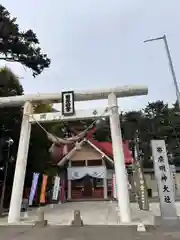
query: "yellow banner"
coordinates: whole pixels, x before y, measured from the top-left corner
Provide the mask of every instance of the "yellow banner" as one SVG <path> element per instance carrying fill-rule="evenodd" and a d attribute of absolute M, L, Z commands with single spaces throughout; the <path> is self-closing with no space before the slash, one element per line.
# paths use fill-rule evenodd
<path fill-rule="evenodd" d="M 40 203 L 45 203 L 46 201 L 46 188 L 48 176 L 47 175 L 43 175 L 43 179 L 41 188 Z"/>

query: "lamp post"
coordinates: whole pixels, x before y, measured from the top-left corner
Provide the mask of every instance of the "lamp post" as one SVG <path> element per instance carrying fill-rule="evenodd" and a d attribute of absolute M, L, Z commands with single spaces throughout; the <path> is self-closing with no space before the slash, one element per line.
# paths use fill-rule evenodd
<path fill-rule="evenodd" d="M 160 40 L 163 40 L 164 42 L 165 47 L 168 60 L 170 69 L 171 71 L 172 76 L 175 89 L 176 93 L 177 101 L 179 109 L 180 109 L 180 94 L 178 85 L 176 76 L 172 60 L 170 50 L 168 44 L 166 35 L 164 35 L 164 36 L 156 38 L 149 39 L 144 41 L 144 43 Z"/>
<path fill-rule="evenodd" d="M 7 162 L 6 160 L 5 166 L 3 170 L 4 170 L 4 177 L 2 191 L 0 202 L 0 214 L 2 215 L 4 208 L 4 200 L 6 187 L 6 183 L 8 171 L 8 167 L 10 158 L 10 148 L 13 144 L 14 143 L 13 139 L 9 138 L 6 142 L 8 145 Z"/>

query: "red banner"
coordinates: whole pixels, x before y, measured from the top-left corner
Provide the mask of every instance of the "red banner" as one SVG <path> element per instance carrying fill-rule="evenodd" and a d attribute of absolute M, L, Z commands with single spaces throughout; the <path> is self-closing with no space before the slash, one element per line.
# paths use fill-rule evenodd
<path fill-rule="evenodd" d="M 47 175 L 43 175 L 43 179 L 41 188 L 40 203 L 45 203 L 46 201 L 46 189 L 48 176 Z"/>

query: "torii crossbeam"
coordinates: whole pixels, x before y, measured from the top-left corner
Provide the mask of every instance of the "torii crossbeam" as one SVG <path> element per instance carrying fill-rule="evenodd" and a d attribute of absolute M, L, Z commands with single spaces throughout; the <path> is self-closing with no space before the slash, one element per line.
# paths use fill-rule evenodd
<path fill-rule="evenodd" d="M 115 94 L 117 98 L 129 97 L 134 96 L 146 95 L 148 91 L 146 86 L 126 86 L 107 89 L 89 90 L 81 91 L 77 91 L 74 93 L 75 97 L 75 101 L 81 101 L 98 100 L 107 99 L 109 94 L 112 92 Z M 0 107 L 11 106 L 18 106 L 23 105 L 28 101 L 35 103 L 47 103 L 58 103 L 62 101 L 61 96 L 61 92 L 59 93 L 42 93 L 26 95 L 17 96 L 3 97 L 0 98 Z"/>

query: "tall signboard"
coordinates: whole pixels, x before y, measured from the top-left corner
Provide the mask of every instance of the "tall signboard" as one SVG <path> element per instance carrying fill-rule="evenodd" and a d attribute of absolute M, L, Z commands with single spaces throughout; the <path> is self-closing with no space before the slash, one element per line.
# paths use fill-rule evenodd
<path fill-rule="evenodd" d="M 139 148 L 139 142 L 137 137 L 135 140 L 134 152 L 135 164 L 136 177 L 136 181 L 137 197 L 138 202 L 140 210 L 149 210 L 149 206 L 148 197 L 147 191 L 145 185 L 145 180 L 141 164 L 142 163 L 141 158 L 141 156 Z"/>
<path fill-rule="evenodd" d="M 155 176 L 157 181 L 159 194 L 160 202 L 160 204 L 161 216 L 163 220 L 176 220 L 178 219 L 176 210 L 174 194 L 172 180 L 167 154 L 165 142 L 164 140 L 152 140 L 151 142 L 153 159 L 154 163 Z"/>

